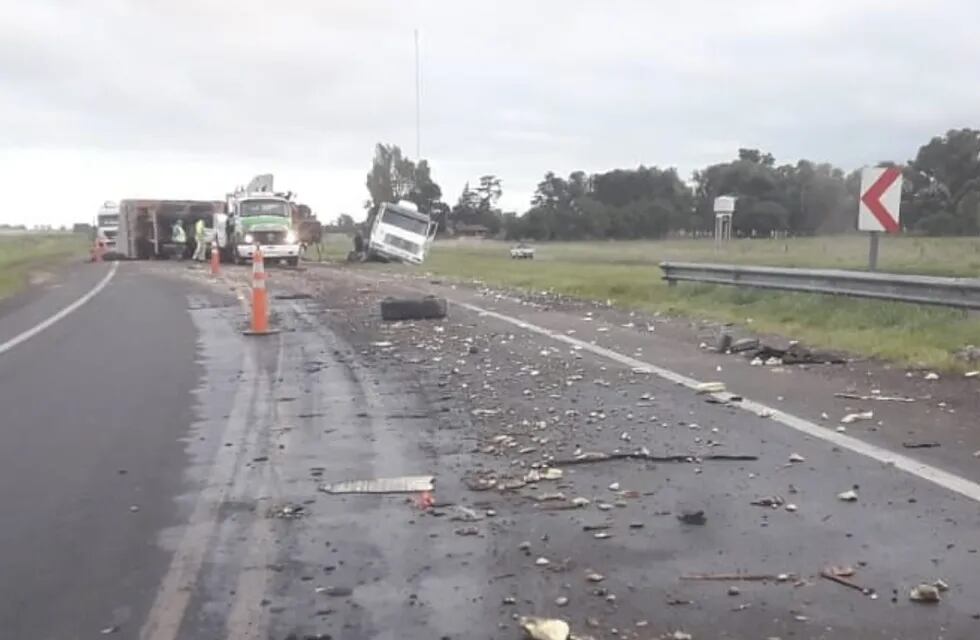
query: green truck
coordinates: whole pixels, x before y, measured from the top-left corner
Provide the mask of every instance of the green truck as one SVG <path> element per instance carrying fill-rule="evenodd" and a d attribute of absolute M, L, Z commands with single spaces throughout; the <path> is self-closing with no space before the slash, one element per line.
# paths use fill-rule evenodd
<path fill-rule="evenodd" d="M 293 194 L 273 191 L 273 175 L 267 174 L 255 177 L 247 187 L 240 188 L 227 195 L 225 211 L 214 214 L 214 236 L 224 261 L 240 263 L 251 261 L 257 247 L 261 248 L 264 260 L 284 262 L 293 266 L 297 265 L 300 257 L 301 246 L 294 220 L 297 207 L 292 199 Z"/>

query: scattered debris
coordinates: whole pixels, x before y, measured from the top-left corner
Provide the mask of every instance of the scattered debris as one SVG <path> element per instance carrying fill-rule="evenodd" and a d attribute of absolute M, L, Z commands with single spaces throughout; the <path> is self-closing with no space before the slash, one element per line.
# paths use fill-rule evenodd
<path fill-rule="evenodd" d="M 854 568 L 849 566 L 833 566 L 822 569 L 820 573 L 821 577 L 826 579 L 859 591 L 865 595 L 875 595 L 874 589 L 863 587 L 849 580 L 855 573 Z"/>
<path fill-rule="evenodd" d="M 873 411 L 861 412 L 848 414 L 841 418 L 840 422 L 843 424 L 850 424 L 862 420 L 871 420 L 875 417 Z"/>
<path fill-rule="evenodd" d="M 454 530 L 454 533 L 459 536 L 472 536 L 479 535 L 480 531 L 478 527 L 472 526 L 470 527 L 458 528 Z"/>
<path fill-rule="evenodd" d="M 758 349 L 760 345 L 760 341 L 755 338 L 742 338 L 731 343 L 727 350 L 731 353 L 740 353 L 756 349 Z"/>
<path fill-rule="evenodd" d="M 856 491 L 852 489 L 839 493 L 837 496 L 839 500 L 847 502 L 854 502 L 858 500 L 858 495 Z"/>
<path fill-rule="evenodd" d="M 268 517 L 283 519 L 297 519 L 306 516 L 308 512 L 303 505 L 295 504 L 285 504 L 270 508 L 267 513 Z"/>
<path fill-rule="evenodd" d="M 435 502 L 434 496 L 431 491 L 423 491 L 414 498 L 414 504 L 421 510 L 426 511 L 434 506 Z"/>
<path fill-rule="evenodd" d="M 595 572 L 591 572 L 586 575 L 586 578 L 589 582 L 596 583 L 603 581 L 606 577 L 603 575 Z"/>
<path fill-rule="evenodd" d="M 741 593 L 740 589 L 736 586 L 733 585 L 728 588 L 727 593 L 730 596 L 737 596 Z"/>
<path fill-rule="evenodd" d="M 789 462 L 794 463 L 800 463 L 805 462 L 805 458 L 801 455 L 797 453 L 791 453 L 789 457 Z"/>
<path fill-rule="evenodd" d="M 792 503 L 789 503 L 785 505 L 785 510 L 789 512 L 794 512 L 798 511 L 798 507 L 797 505 Z"/>
<path fill-rule="evenodd" d="M 670 635 L 671 640 L 693 640 L 693 636 L 686 632 L 680 630 L 676 630 Z"/>
<path fill-rule="evenodd" d="M 543 557 L 540 557 L 536 559 L 535 564 L 538 566 L 546 566 L 550 564 L 550 562 L 547 558 Z"/>
<path fill-rule="evenodd" d="M 974 371 L 969 371 L 964 373 L 964 377 L 968 378 L 972 378 L 980 376 L 980 370 L 972 370 Z"/>
<path fill-rule="evenodd" d="M 329 587 L 316 587 L 314 591 L 318 594 L 326 595 L 332 597 L 350 597 L 353 593 L 353 589 L 348 587 L 327 586 Z"/>
<path fill-rule="evenodd" d="M 706 524 L 706 517 L 703 510 L 696 511 L 684 511 L 676 517 L 684 524 L 701 526 Z"/>
<path fill-rule="evenodd" d="M 107 627 L 100 630 L 100 635 L 108 635 L 113 634 L 119 631 L 119 627 L 114 625 L 113 626 Z"/>
<path fill-rule="evenodd" d="M 695 389 L 697 393 L 701 394 L 716 393 L 721 393 L 726 391 L 725 383 L 721 382 L 704 382 L 696 385 Z"/>
<path fill-rule="evenodd" d="M 929 372 L 924 375 L 924 379 L 926 380 L 933 381 L 938 380 L 940 376 L 937 373 L 933 372 Z"/>
<path fill-rule="evenodd" d="M 954 353 L 954 357 L 960 361 L 972 363 L 973 362 L 980 362 L 980 348 L 973 345 L 968 345 Z"/>
<path fill-rule="evenodd" d="M 781 574 L 758 574 L 736 573 L 718 573 L 708 574 L 700 573 L 698 574 L 685 574 L 680 577 L 681 580 L 703 581 L 777 581 L 784 582 L 796 575 L 794 574 L 785 573 Z"/>
<path fill-rule="evenodd" d="M 938 603 L 940 600 L 940 591 L 936 586 L 924 583 L 918 585 L 911 590 L 909 594 L 910 600 L 923 603 Z"/>
<path fill-rule="evenodd" d="M 949 586 L 946 582 L 941 579 L 937 579 L 933 584 L 940 592 L 945 592 L 949 590 Z"/>
<path fill-rule="evenodd" d="M 561 607 L 566 606 L 569 602 L 569 598 L 564 596 L 560 596 L 555 599 L 555 605 Z"/>
<path fill-rule="evenodd" d="M 653 462 L 697 463 L 703 461 L 757 461 L 759 456 L 736 454 L 716 454 L 700 456 L 678 454 L 672 455 L 655 455 L 643 450 L 629 453 L 617 453 L 587 452 L 570 459 L 554 460 L 550 463 L 559 466 L 567 466 L 600 462 L 628 459 L 643 460 Z"/>
<path fill-rule="evenodd" d="M 767 507 L 775 509 L 783 505 L 784 503 L 784 498 L 777 496 L 770 497 L 766 497 L 757 499 L 750 502 L 751 505 L 756 506 Z"/>
<path fill-rule="evenodd" d="M 907 403 L 913 403 L 917 401 L 913 398 L 900 396 L 885 396 L 878 394 L 866 395 L 862 395 L 850 393 L 835 393 L 834 396 L 839 398 L 850 399 L 865 401 L 889 401 Z"/>
<path fill-rule="evenodd" d="M 523 628 L 528 638 L 532 640 L 568 640 L 570 633 L 570 628 L 567 622 L 557 619 L 542 618 L 530 616 L 521 616 L 518 620 L 519 625 Z"/>
<path fill-rule="evenodd" d="M 361 493 L 416 493 L 434 490 L 434 476 L 406 476 L 390 478 L 380 478 L 368 480 L 352 480 L 321 486 L 319 490 L 332 494 Z"/>
<path fill-rule="evenodd" d="M 942 445 L 938 442 L 915 442 L 903 441 L 902 444 L 903 447 L 908 449 L 931 448 L 939 447 Z"/>
<path fill-rule="evenodd" d="M 382 348 L 386 348 L 394 346 L 393 342 L 387 341 L 377 341 L 370 344 L 375 347 Z"/>

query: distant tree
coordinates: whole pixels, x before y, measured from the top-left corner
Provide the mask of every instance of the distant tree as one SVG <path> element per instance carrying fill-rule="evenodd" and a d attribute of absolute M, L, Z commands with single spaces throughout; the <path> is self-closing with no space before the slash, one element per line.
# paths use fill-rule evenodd
<path fill-rule="evenodd" d="M 368 227 L 373 219 L 379 205 L 384 202 L 396 202 L 400 200 L 412 201 L 423 211 L 429 213 L 441 199 L 442 193 L 438 184 L 432 179 L 430 166 L 426 160 L 419 160 L 418 164 L 405 157 L 398 145 L 386 145 L 380 143 L 376 145 L 371 169 L 367 175 L 366 185 L 371 199 L 364 204 L 368 212 Z"/>
<path fill-rule="evenodd" d="M 343 213 L 338 216 L 333 225 L 337 229 L 345 231 L 355 229 L 356 223 L 351 215 Z"/>

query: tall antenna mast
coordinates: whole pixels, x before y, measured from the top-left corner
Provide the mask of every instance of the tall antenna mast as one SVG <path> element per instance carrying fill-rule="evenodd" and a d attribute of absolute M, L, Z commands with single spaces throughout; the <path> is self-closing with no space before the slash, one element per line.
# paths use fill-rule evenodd
<path fill-rule="evenodd" d="M 419 48 L 419 32 L 417 28 L 414 30 L 415 52 L 416 107 L 416 161 L 421 160 L 420 137 L 420 125 L 421 117 L 420 112 L 421 90 L 420 55 Z"/>

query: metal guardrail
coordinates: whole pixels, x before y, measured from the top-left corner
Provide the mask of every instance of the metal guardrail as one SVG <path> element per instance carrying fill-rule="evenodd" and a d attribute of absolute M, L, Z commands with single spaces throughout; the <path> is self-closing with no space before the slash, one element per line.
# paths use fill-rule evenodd
<path fill-rule="evenodd" d="M 704 263 L 662 262 L 660 266 L 664 273 L 664 278 L 672 287 L 678 282 L 694 282 L 848 296 L 980 310 L 980 279 L 944 277 L 822 269 L 785 268 Z"/>

